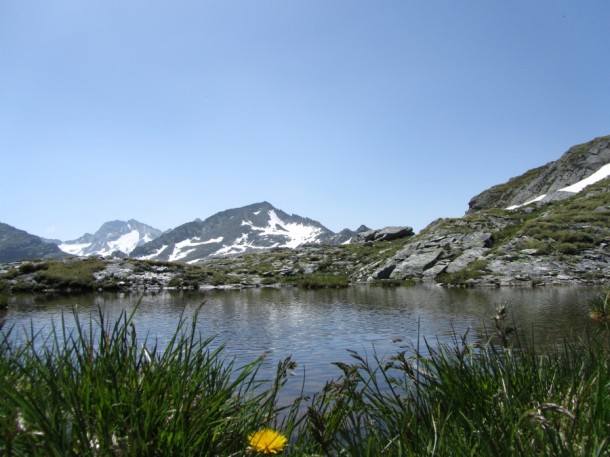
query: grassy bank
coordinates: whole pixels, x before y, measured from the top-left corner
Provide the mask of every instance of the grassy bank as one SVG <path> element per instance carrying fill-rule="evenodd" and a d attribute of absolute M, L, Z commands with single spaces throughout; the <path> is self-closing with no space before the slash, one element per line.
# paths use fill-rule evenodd
<path fill-rule="evenodd" d="M 457 335 L 452 345 L 413 348 L 386 359 L 352 353 L 352 364 L 337 364 L 343 373 L 312 398 L 300 398 L 280 409 L 277 398 L 295 362 L 289 359 L 279 362 L 273 379 L 260 379 L 261 358 L 241 367 L 197 332 L 195 321 L 183 320 L 162 352 L 153 341 L 142 341 L 129 315 L 123 315 L 115 322 L 106 322 L 102 313 L 86 322 L 60 322 L 46 340 L 32 331 L 24 345 L 16 343 L 15 329 L 3 329 L 0 344 L 0 454 L 5 455 L 113 455 L 124 456 L 169 455 L 239 456 L 272 453 L 300 456 L 519 455 L 610 455 L 610 350 L 607 324 L 599 323 L 599 332 L 575 343 L 567 342 L 556 350 L 541 354 L 533 349 L 522 349 L 507 323 L 506 308 L 499 308 L 492 325 L 494 333 L 487 343 L 475 348 Z"/>

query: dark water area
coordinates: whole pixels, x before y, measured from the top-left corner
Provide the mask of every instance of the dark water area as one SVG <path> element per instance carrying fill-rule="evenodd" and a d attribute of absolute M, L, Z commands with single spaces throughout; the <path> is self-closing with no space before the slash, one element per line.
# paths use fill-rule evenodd
<path fill-rule="evenodd" d="M 338 376 L 340 372 L 331 362 L 350 362 L 349 349 L 363 354 L 389 357 L 399 351 L 414 347 L 425 348 L 425 344 L 452 343 L 464 334 L 471 343 L 485 342 L 493 332 L 493 316 L 498 305 L 505 304 L 509 307 L 508 324 L 517 328 L 523 341 L 535 340 L 536 347 L 544 348 L 567 339 L 577 339 L 597 324 L 588 317 L 589 306 L 601 289 L 592 287 L 560 287 L 481 289 L 451 289 L 423 285 L 395 288 L 356 286 L 345 289 L 306 290 L 295 288 L 194 292 L 164 291 L 142 295 L 134 294 L 102 293 L 82 295 L 20 295 L 13 298 L 4 317 L 4 331 L 12 327 L 11 338 L 23 341 L 33 330 L 47 336 L 52 326 L 60 324 L 63 314 L 67 327 L 74 326 L 73 311 L 77 313 L 81 321 L 98 320 L 98 307 L 110 322 L 114 320 L 124 311 L 129 313 L 141 298 L 134 320 L 139 338 L 157 342 L 160 348 L 172 337 L 182 315 L 189 322 L 200 305 L 197 327 L 203 338 L 214 337 L 213 345 L 225 345 L 227 358 L 235 358 L 237 365 L 250 362 L 266 353 L 261 373 L 272 374 L 278 362 L 290 355 L 297 364 L 295 380 L 288 383 L 287 390 L 297 395 L 305 374 L 307 393 L 318 392 L 327 380 Z"/>

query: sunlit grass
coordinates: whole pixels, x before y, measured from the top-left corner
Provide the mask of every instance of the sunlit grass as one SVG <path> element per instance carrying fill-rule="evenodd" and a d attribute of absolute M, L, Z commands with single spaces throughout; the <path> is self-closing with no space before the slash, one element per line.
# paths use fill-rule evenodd
<path fill-rule="evenodd" d="M 174 336 L 162 351 L 138 337 L 131 316 L 123 315 L 115 324 L 107 323 L 101 311 L 97 321 L 77 322 L 74 331 L 68 331 L 65 319 L 53 329 L 50 337 L 43 341 L 33 331 L 25 345 L 15 345 L 10 329 L 6 330 L 0 343 L 1 358 L 0 373 L 0 455 L 228 455 L 246 449 L 248 433 L 266 425 L 283 428 L 289 434 L 294 425 L 289 412 L 284 412 L 282 424 L 278 420 L 277 394 L 286 378 L 290 360 L 279 363 L 275 380 L 259 380 L 257 376 L 262 358 L 238 368 L 224 353 L 222 348 L 212 349 L 211 340 L 202 338 L 195 329 L 196 315 L 190 327 L 183 318 Z"/>

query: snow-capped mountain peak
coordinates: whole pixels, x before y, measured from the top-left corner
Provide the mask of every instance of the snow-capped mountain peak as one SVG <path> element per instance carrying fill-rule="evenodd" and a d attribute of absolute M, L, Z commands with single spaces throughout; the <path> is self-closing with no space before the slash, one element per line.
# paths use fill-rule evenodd
<path fill-rule="evenodd" d="M 63 242 L 58 247 L 63 251 L 73 255 L 82 256 L 95 255 L 106 256 L 119 254 L 120 255 L 128 255 L 137 247 L 153 240 L 162 234 L 161 231 L 150 226 L 133 219 L 126 221 L 117 220 L 104 223 L 95 234 L 86 234 L 75 240 Z"/>
<path fill-rule="evenodd" d="M 294 248 L 307 243 L 337 243 L 345 241 L 318 222 L 298 215 L 289 215 L 266 202 L 262 202 L 217 213 L 203 221 L 197 220 L 185 224 L 134 250 L 131 255 L 139 258 L 188 262 L 193 263 L 208 257 L 215 257 L 279 247 Z"/>

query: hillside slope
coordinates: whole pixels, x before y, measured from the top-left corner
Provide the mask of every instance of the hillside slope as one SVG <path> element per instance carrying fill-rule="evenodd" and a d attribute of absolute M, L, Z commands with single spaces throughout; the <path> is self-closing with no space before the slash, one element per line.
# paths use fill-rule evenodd
<path fill-rule="evenodd" d="M 33 235 L 4 223 L 0 223 L 0 262 L 11 262 L 34 258 L 47 259 L 57 259 L 67 256 L 57 246 L 51 243 L 44 242 L 40 237 Z"/>
<path fill-rule="evenodd" d="M 610 136 L 604 136 L 583 144 L 572 147 L 557 160 L 540 167 L 531 170 L 502 184 L 496 185 L 472 198 L 469 203 L 469 212 L 478 211 L 484 209 L 518 207 L 534 200 L 542 202 L 548 202 L 568 198 L 574 193 L 570 186 L 590 176 L 604 168 L 606 177 L 610 174 Z"/>
<path fill-rule="evenodd" d="M 607 282 L 610 276 L 610 191 L 610 135 L 570 148 L 559 160 L 531 170 L 503 184 L 492 187 L 472 199 L 468 213 L 463 218 L 441 219 L 433 222 L 416 236 L 409 240 L 388 259 L 363 269 L 357 279 L 382 280 L 418 279 L 457 285 L 506 285 L 578 282 Z"/>

